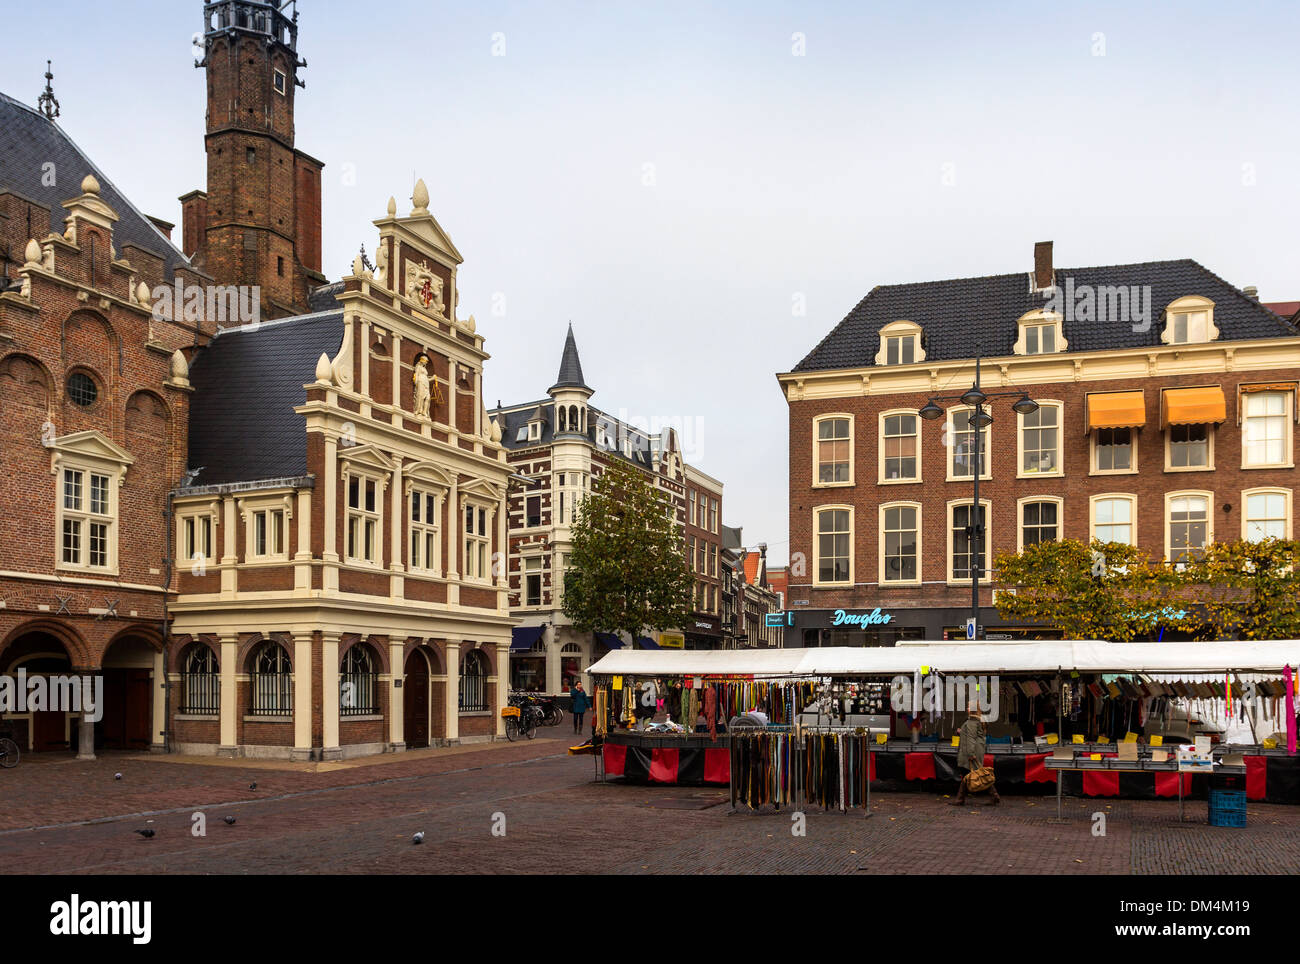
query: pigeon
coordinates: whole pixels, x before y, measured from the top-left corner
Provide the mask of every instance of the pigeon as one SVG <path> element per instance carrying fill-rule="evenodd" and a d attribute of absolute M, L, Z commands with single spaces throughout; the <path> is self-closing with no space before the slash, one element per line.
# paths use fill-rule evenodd
<path fill-rule="evenodd" d="M 422 844 L 426 834 L 422 831 L 415 833 L 412 838 L 412 843 L 416 845 Z"/>
<path fill-rule="evenodd" d="M 256 790 L 257 788 L 257 784 L 258 783 L 254 782 L 249 785 L 249 789 L 252 790 Z"/>
<path fill-rule="evenodd" d="M 144 829 L 136 830 L 135 832 L 147 839 L 154 837 L 156 831 L 152 828 L 146 828 Z"/>
<path fill-rule="evenodd" d="M 224 816 L 224 822 L 228 825 L 234 825 L 236 822 L 236 818 L 233 816 Z"/>
<path fill-rule="evenodd" d="M 114 775 L 114 780 L 120 781 L 122 778 L 122 773 L 118 772 Z"/>

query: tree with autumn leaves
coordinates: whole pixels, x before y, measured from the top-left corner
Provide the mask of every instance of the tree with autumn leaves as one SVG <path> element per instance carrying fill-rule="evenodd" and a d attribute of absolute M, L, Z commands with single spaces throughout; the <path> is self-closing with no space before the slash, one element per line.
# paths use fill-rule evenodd
<path fill-rule="evenodd" d="M 1200 555 L 1172 564 L 1129 545 L 1064 539 L 1030 545 L 1017 553 L 1000 553 L 996 560 L 996 607 L 1003 621 L 1035 622 L 1061 629 L 1067 638 L 1092 638 L 1123 642 L 1155 633 L 1161 626 L 1209 639 L 1292 639 L 1300 637 L 1300 541 L 1274 539 L 1212 543 Z"/>
<path fill-rule="evenodd" d="M 640 472 L 613 459 L 593 485 L 592 493 L 581 502 L 572 530 L 572 553 L 568 556 L 562 610 L 579 631 L 623 632 L 634 641 L 644 630 L 661 630 L 682 627 L 691 611 L 694 580 L 686 564 L 684 539 L 672 504 Z"/>

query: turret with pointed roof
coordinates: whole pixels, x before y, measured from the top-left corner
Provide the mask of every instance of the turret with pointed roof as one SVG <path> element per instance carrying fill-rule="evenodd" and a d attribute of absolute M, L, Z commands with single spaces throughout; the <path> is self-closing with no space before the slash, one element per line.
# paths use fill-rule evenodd
<path fill-rule="evenodd" d="M 562 356 L 557 381 L 547 392 L 553 396 L 558 389 L 579 389 L 584 391 L 588 397 L 595 392 L 585 382 L 571 322 L 570 321 Z"/>

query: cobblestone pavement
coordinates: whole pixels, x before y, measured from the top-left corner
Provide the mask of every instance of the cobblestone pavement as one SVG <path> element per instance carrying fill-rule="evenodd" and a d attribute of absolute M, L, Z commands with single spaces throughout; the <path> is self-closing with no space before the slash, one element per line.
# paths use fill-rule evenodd
<path fill-rule="evenodd" d="M 873 816 L 808 811 L 804 836 L 795 836 L 791 812 L 731 813 L 724 789 L 594 784 L 592 758 L 566 756 L 569 733 L 527 743 L 422 751 L 357 763 L 321 765 L 112 756 L 89 762 L 40 757 L 0 774 L 0 871 L 66 873 L 478 873 L 579 871 L 622 874 L 731 873 L 919 874 L 924 873 L 1137 874 L 1279 873 L 1300 870 L 1300 808 L 1252 803 L 1245 831 L 1207 826 L 1204 801 L 1187 802 L 1188 822 L 1179 826 L 1176 802 L 1066 800 L 1064 823 L 1055 822 L 1055 799 L 1004 796 L 1003 806 L 950 807 L 945 799 L 924 793 L 874 793 Z M 196 811 L 206 815 L 206 836 L 191 834 Z M 1092 835 L 1096 812 L 1106 813 L 1106 835 Z M 148 841 L 132 831 L 153 827 L 157 835 Z M 425 845 L 412 846 L 412 833 L 425 831 Z"/>

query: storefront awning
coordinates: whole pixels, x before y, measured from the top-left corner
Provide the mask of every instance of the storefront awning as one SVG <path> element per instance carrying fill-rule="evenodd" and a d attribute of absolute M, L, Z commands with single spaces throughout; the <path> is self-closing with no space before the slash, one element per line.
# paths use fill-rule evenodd
<path fill-rule="evenodd" d="M 527 627 L 513 627 L 511 649 L 512 653 L 529 651 L 545 631 L 545 626 Z"/>
<path fill-rule="evenodd" d="M 1162 429 L 1174 425 L 1221 423 L 1226 420 L 1226 400 L 1221 386 L 1194 388 L 1168 389 L 1163 392 L 1162 407 L 1163 411 Z"/>
<path fill-rule="evenodd" d="M 661 648 L 659 644 L 648 637 L 637 637 L 637 642 L 642 649 L 656 650 Z"/>
<path fill-rule="evenodd" d="M 603 632 L 596 632 L 595 636 L 597 644 L 607 649 L 614 650 L 621 649 L 624 645 L 623 640 L 615 634 Z"/>
<path fill-rule="evenodd" d="M 1101 393 L 1092 393 L 1087 396 L 1087 417 L 1086 428 L 1088 432 L 1099 429 L 1136 428 L 1145 425 L 1145 410 L 1144 395 L 1141 390 Z"/>

